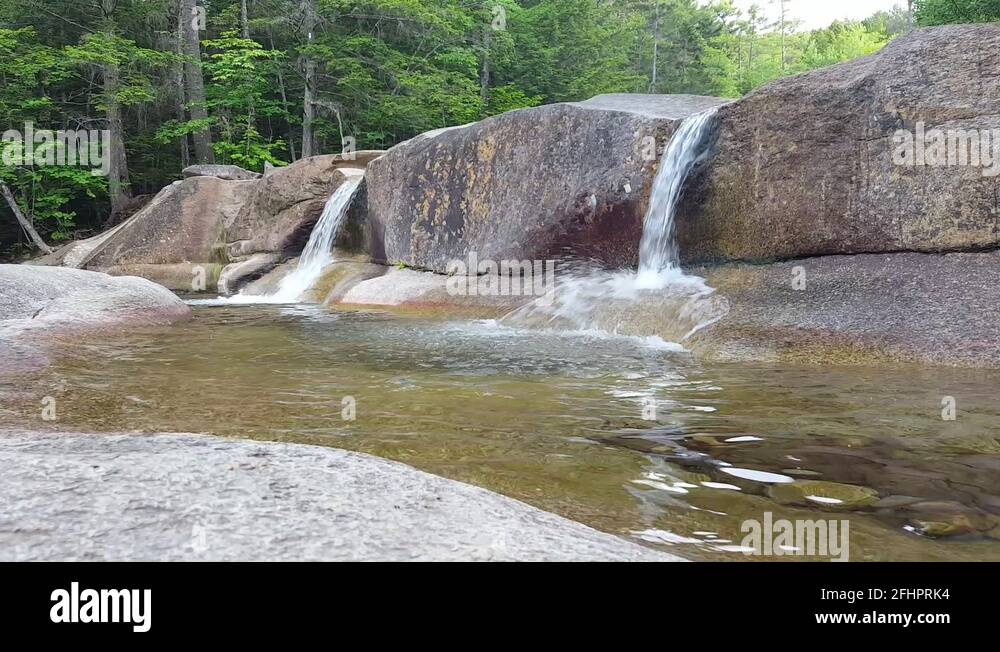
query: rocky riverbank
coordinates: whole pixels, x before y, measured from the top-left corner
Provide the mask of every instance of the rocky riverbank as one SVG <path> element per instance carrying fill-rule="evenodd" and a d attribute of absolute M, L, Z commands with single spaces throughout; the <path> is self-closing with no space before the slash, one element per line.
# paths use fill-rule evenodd
<path fill-rule="evenodd" d="M 8 507 L 0 517 L 0 561 L 256 561 L 681 561 L 677 557 L 658 552 L 472 486 L 423 473 L 408 466 L 357 453 L 301 445 L 253 442 L 194 435 L 83 434 L 0 432 L 0 489 Z"/>

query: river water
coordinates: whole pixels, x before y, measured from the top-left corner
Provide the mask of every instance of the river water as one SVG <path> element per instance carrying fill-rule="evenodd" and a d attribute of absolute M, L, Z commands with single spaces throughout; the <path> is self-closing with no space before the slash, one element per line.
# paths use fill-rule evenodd
<path fill-rule="evenodd" d="M 22 377 L 0 379 L 0 415 L 4 424 L 42 430 L 185 432 L 315 444 L 361 451 L 401 461 L 430 472 L 482 486 L 585 523 L 696 560 L 755 560 L 738 551 L 747 519 L 846 519 L 850 523 L 851 560 L 1000 560 L 1000 401 L 1000 372 L 922 368 L 835 368 L 707 364 L 676 348 L 651 340 L 521 330 L 492 322 L 448 322 L 374 313 L 336 312 L 310 306 L 199 306 L 191 323 L 64 342 L 51 368 Z M 41 400 L 55 397 L 58 421 L 43 422 Z M 942 420 L 942 397 L 956 398 L 957 420 Z"/>

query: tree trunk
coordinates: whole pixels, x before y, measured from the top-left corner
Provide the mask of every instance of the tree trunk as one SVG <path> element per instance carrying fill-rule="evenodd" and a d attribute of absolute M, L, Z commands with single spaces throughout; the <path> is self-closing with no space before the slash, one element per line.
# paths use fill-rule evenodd
<path fill-rule="evenodd" d="M 181 0 L 181 24 L 184 34 L 184 51 L 186 58 L 184 64 L 188 110 L 192 121 L 200 121 L 208 119 L 203 73 L 201 66 L 200 36 L 196 19 L 196 0 Z M 205 128 L 192 134 L 197 163 L 211 164 L 215 161 L 210 128 Z"/>
<path fill-rule="evenodd" d="M 174 73 L 177 103 L 176 108 L 178 121 L 182 124 L 187 122 L 185 94 L 184 69 L 184 20 L 190 20 L 190 16 L 185 15 L 183 7 L 179 7 L 175 49 L 178 59 L 175 65 Z M 191 163 L 189 143 L 189 137 L 185 134 L 181 136 L 180 151 L 181 169 L 188 167 Z"/>
<path fill-rule="evenodd" d="M 304 55 L 303 66 L 305 75 L 303 117 L 302 150 L 302 157 L 307 158 L 314 155 L 314 147 L 313 124 L 315 116 L 315 86 L 316 64 L 308 53 Z M 301 6 L 304 13 L 303 26 L 303 34 L 306 45 L 311 45 L 315 38 L 315 31 L 317 20 L 315 5 L 315 0 L 302 0 Z"/>
<path fill-rule="evenodd" d="M 277 78 L 279 85 L 279 90 L 282 102 L 282 106 L 289 117 L 291 113 L 282 71 L 282 64 L 279 62 L 276 67 Z M 288 126 L 288 145 L 290 157 L 293 162 L 297 160 L 294 139 L 294 130 L 290 123 Z M 273 34 L 269 34 L 269 39 L 271 50 L 275 49 Z"/>
<path fill-rule="evenodd" d="M 46 254 L 51 254 L 53 250 L 48 246 L 34 228 L 30 221 L 23 215 L 14 197 L 12 192 L 4 182 L 0 181 L 0 189 L 15 217 L 23 229 L 38 248 Z"/>
<path fill-rule="evenodd" d="M 659 0 L 656 0 L 655 9 L 655 13 L 653 31 L 653 54 L 651 78 L 649 92 L 656 93 L 656 89 L 658 74 L 658 49 L 660 38 L 660 29 L 659 25 L 660 15 Z"/>
<path fill-rule="evenodd" d="M 241 0 L 241 15 L 242 37 L 245 39 L 250 39 L 250 34 L 248 14 L 248 0 Z"/>
<path fill-rule="evenodd" d="M 116 97 L 119 87 L 119 71 L 116 64 L 110 63 L 102 66 L 106 109 L 106 117 L 110 134 L 110 140 L 109 193 L 111 201 L 111 216 L 117 215 L 127 206 L 131 197 L 129 187 L 130 183 L 126 152 L 124 142 L 124 130 L 121 113 L 121 109 Z"/>

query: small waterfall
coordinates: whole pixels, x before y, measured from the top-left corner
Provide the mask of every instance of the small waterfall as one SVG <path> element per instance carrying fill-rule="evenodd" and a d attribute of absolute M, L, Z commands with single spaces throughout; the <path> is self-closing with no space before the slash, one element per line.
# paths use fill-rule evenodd
<path fill-rule="evenodd" d="M 552 295 L 525 305 L 501 319 L 505 325 L 550 328 L 633 336 L 658 336 L 670 342 L 681 342 L 700 330 L 722 318 L 728 311 L 728 303 L 700 278 L 684 273 L 680 266 L 674 226 L 677 208 L 690 172 L 708 155 L 707 141 L 718 110 L 714 109 L 688 117 L 682 122 L 665 151 L 653 188 L 640 248 L 639 272 L 574 269 L 561 266 L 556 278 L 556 288 Z"/>
<path fill-rule="evenodd" d="M 337 236 L 346 218 L 349 207 L 364 177 L 364 171 L 342 167 L 341 171 L 347 177 L 326 203 L 322 214 L 314 228 L 299 260 L 296 269 L 283 278 L 275 291 L 266 295 L 247 294 L 245 290 L 236 296 L 216 301 L 228 304 L 242 304 L 261 303 L 282 304 L 299 302 L 320 278 L 325 267 L 333 262 L 332 250 Z"/>
<path fill-rule="evenodd" d="M 267 298 L 276 303 L 293 303 L 299 301 L 303 296 L 319 279 L 324 268 L 333 261 L 332 248 L 346 217 L 348 208 L 364 176 L 359 173 L 350 175 L 333 194 L 328 201 L 320 218 L 315 227 L 294 271 L 284 278 L 276 292 Z"/>
<path fill-rule="evenodd" d="M 651 280 L 670 270 L 680 270 L 679 253 L 675 235 L 675 222 L 677 206 L 682 195 L 685 183 L 694 167 L 709 154 L 705 142 L 713 124 L 717 109 L 712 109 L 684 119 L 670 142 L 661 162 L 651 195 L 650 204 L 645 221 L 640 251 L 639 279 Z"/>

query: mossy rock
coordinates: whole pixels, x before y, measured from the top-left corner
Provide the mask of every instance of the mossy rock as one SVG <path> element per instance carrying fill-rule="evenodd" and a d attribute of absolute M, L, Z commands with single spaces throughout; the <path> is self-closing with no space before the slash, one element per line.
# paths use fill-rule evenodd
<path fill-rule="evenodd" d="M 819 481 L 796 481 L 798 482 L 770 486 L 768 493 L 771 498 L 780 504 L 816 507 L 821 507 L 838 510 L 850 510 L 868 507 L 876 503 L 879 499 L 879 493 L 873 489 L 866 487 Z"/>

